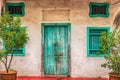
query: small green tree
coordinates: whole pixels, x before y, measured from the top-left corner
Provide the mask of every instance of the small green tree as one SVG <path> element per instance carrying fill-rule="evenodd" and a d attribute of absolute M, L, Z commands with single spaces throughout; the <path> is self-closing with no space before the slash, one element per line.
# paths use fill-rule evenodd
<path fill-rule="evenodd" d="M 0 33 L 1 45 L 4 45 L 4 48 L 1 48 L 0 51 L 0 61 L 4 64 L 7 74 L 10 68 L 13 57 L 14 52 L 13 49 L 16 50 L 14 49 L 18 49 L 24 46 L 24 45 L 29 39 L 28 34 L 26 32 L 26 27 L 25 27 L 21 29 L 21 22 L 20 18 L 17 18 L 13 19 L 8 13 L 4 13 L 0 18 Z M 9 53 L 11 54 L 10 59 L 8 59 L 8 55 Z"/>
<path fill-rule="evenodd" d="M 115 29 L 113 31 L 109 33 L 103 32 L 101 37 L 100 38 L 101 44 L 100 48 L 102 52 L 102 53 L 107 54 L 109 55 L 105 56 L 105 57 L 106 62 L 100 66 L 107 68 L 108 68 L 112 71 L 110 72 L 114 74 L 120 75 L 120 30 L 119 26 L 120 28 L 119 24 L 117 25 L 116 25 Z"/>

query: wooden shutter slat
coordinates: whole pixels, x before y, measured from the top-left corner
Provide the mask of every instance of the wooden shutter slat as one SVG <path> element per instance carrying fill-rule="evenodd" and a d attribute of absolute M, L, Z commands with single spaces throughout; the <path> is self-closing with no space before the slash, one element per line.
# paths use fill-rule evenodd
<path fill-rule="evenodd" d="M 90 52 L 89 50 L 90 54 L 96 54 L 98 52 L 100 43 L 100 36 L 103 31 L 107 31 L 106 30 L 98 29 L 91 29 L 90 32 Z M 91 51 L 91 49 L 92 49 L 92 50 Z"/>

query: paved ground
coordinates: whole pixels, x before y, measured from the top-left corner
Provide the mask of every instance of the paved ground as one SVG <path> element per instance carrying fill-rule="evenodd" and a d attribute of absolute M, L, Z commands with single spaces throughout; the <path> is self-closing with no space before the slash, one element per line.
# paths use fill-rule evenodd
<path fill-rule="evenodd" d="M 17 80 L 109 80 L 106 78 L 70 78 L 60 77 L 54 78 L 56 77 L 17 77 Z"/>

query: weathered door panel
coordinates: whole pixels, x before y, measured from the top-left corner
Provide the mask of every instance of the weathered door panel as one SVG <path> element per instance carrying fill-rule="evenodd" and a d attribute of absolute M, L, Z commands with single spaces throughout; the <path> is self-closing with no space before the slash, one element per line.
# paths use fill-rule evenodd
<path fill-rule="evenodd" d="M 59 39 L 58 37 L 59 41 L 59 50 L 56 52 L 58 56 L 58 59 L 61 59 L 59 60 L 61 61 L 58 60 L 58 62 L 56 60 L 57 72 L 57 73 L 63 75 L 68 73 L 68 28 L 66 27 L 59 27 Z"/>
<path fill-rule="evenodd" d="M 56 74 L 61 75 L 67 74 L 68 72 L 68 28 L 67 26 L 63 27 L 65 26 L 47 26 L 45 27 L 44 28 L 44 70 L 45 74 L 52 75 Z"/>
<path fill-rule="evenodd" d="M 55 69 L 56 65 L 55 64 L 55 60 L 53 59 L 55 59 L 53 54 L 51 53 L 53 53 L 51 45 L 53 44 L 52 40 L 53 42 L 52 37 L 52 35 L 53 33 L 50 27 L 45 27 L 44 30 L 45 28 L 44 32 L 44 36 L 45 34 L 44 39 L 44 47 L 45 45 L 44 50 L 44 66 L 45 70 L 44 68 L 45 72 L 44 70 L 45 74 L 54 74 L 56 70 Z"/>

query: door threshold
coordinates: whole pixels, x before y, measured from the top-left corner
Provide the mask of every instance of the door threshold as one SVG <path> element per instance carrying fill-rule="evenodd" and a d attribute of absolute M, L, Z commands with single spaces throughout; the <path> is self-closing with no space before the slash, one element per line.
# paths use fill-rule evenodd
<path fill-rule="evenodd" d="M 67 77 L 67 75 L 45 75 L 42 77 Z"/>

